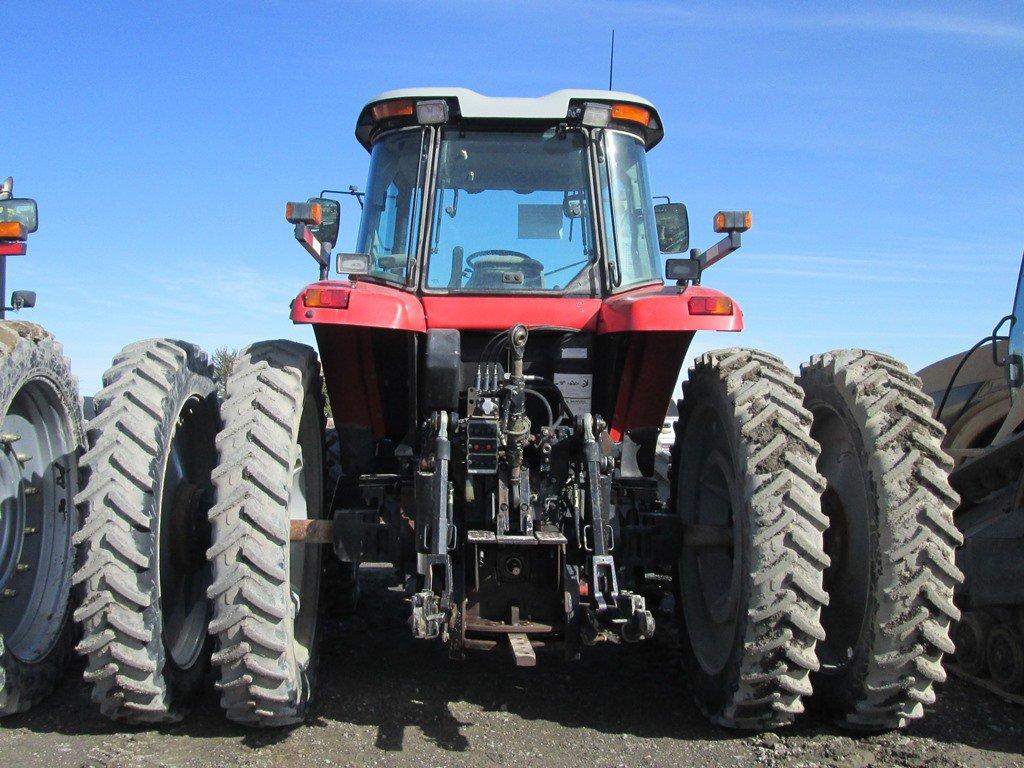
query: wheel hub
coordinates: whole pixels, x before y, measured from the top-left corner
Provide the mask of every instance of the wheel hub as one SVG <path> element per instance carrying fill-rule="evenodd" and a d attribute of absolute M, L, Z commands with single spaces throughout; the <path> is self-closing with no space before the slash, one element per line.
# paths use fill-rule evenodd
<path fill-rule="evenodd" d="M 174 492 L 172 507 L 166 513 L 166 524 L 169 528 L 169 553 L 175 569 L 187 573 L 194 573 L 205 565 L 205 551 L 201 534 L 202 517 L 205 507 L 206 493 L 205 489 L 186 480 L 182 480 Z"/>
<path fill-rule="evenodd" d="M 43 658 L 51 649 L 60 632 L 70 577 L 71 561 L 67 555 L 68 540 L 72 533 L 71 494 L 65 462 L 72 449 L 64 411 L 50 388 L 37 381 L 30 381 L 16 394 L 0 427 L 0 630 L 10 653 L 23 661 L 31 663 Z"/>
<path fill-rule="evenodd" d="M 727 533 L 727 538 L 715 537 L 684 546 L 679 563 L 682 606 L 691 646 L 700 665 L 709 674 L 717 674 L 725 668 L 734 644 L 742 586 L 738 553 L 740 528 L 734 518 L 736 499 L 731 461 L 722 446 L 724 439 L 714 413 L 709 409 L 695 416 L 692 433 L 687 434 L 688 445 L 703 446 L 700 454 L 692 456 L 696 474 L 680 503 L 684 524 L 693 528 Z"/>
<path fill-rule="evenodd" d="M 160 599 L 163 618 L 162 635 L 172 663 L 179 669 L 190 669 L 201 657 L 206 635 L 209 607 L 206 595 L 206 587 L 209 581 L 205 550 L 209 537 L 207 514 L 209 495 L 204 479 L 208 477 L 208 468 L 201 462 L 204 455 L 202 448 L 213 427 L 208 412 L 193 398 L 184 404 L 171 437 L 162 483 L 163 487 L 160 514 Z"/>

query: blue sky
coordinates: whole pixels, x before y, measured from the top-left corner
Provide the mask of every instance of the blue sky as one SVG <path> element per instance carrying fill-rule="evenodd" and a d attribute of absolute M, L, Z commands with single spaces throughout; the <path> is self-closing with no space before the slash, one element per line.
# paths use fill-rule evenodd
<path fill-rule="evenodd" d="M 9 261 L 8 288 L 36 288 L 40 305 L 24 314 L 59 336 L 88 395 L 121 345 L 162 334 L 192 340 L 209 349 L 283 336 L 312 342 L 312 333 L 287 321 L 288 301 L 316 275 L 315 264 L 296 244 L 282 215 L 284 201 L 365 182 L 367 156 L 353 138 L 354 120 L 366 99 L 391 87 L 459 84 L 490 95 L 538 95 L 564 87 L 606 87 L 609 30 L 617 33 L 615 88 L 642 94 L 656 103 L 666 124 L 666 139 L 649 157 L 654 191 L 688 203 L 694 245 L 712 244 L 711 217 L 719 209 L 750 208 L 755 222 L 741 250 L 707 272 L 704 283 L 732 294 L 747 313 L 744 334 L 697 337 L 694 349 L 740 344 L 773 350 L 795 366 L 815 351 L 862 345 L 900 356 L 915 369 L 973 343 L 1009 309 L 1024 240 L 1024 9 L 1021 3 L 716 5 L 639 0 L 499 3 L 404 2 L 70 3 L 3 0 L 4 38 L 0 57 L 0 176 L 15 175 L 17 193 L 39 199 L 41 224 L 25 257 Z M 352 248 L 359 209 L 345 203 L 340 248 Z"/>

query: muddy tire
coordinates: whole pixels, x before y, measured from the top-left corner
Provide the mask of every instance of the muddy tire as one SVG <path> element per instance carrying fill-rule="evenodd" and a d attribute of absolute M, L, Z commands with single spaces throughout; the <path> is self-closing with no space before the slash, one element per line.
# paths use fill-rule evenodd
<path fill-rule="evenodd" d="M 811 694 L 810 674 L 817 669 L 815 646 L 825 636 L 818 617 L 827 597 L 821 586 L 827 559 L 823 551 L 823 531 L 828 523 L 820 511 L 819 495 L 825 486 L 815 468 L 819 446 L 810 438 L 811 415 L 802 406 L 802 393 L 790 372 L 779 359 L 760 351 L 732 349 L 706 353 L 696 361 L 683 390 L 672 456 L 673 506 L 684 522 L 684 544 L 676 570 L 682 650 L 698 705 L 713 722 L 732 728 L 765 729 L 789 724 L 803 710 L 802 697 Z"/>
<path fill-rule="evenodd" d="M 953 602 L 953 589 L 963 579 L 954 562 L 954 548 L 963 541 L 951 517 L 958 500 L 946 480 L 953 463 L 940 448 L 945 429 L 931 417 L 933 403 L 903 364 L 887 356 L 862 350 L 842 350 L 815 356 L 800 369 L 806 407 L 814 414 L 813 435 L 823 446 L 818 468 L 828 482 L 821 504 L 830 521 L 825 547 L 833 563 L 825 577 L 831 603 L 822 616 L 828 639 L 818 647 L 822 668 L 814 683 L 819 698 L 842 727 L 873 731 L 897 728 L 923 715 L 924 707 L 935 700 L 933 685 L 946 679 L 941 657 L 954 651 L 949 630 L 960 614 Z"/>
<path fill-rule="evenodd" d="M 242 351 L 227 382 L 223 408 L 224 427 L 217 439 L 220 461 L 214 475 L 218 501 L 211 512 L 214 540 L 208 553 L 216 580 L 208 592 L 215 606 L 211 630 L 218 641 L 213 663 L 218 667 L 222 706 L 230 720 L 251 726 L 268 727 L 292 725 L 303 720 L 315 688 L 322 547 L 290 543 L 290 520 L 323 517 L 324 500 L 323 414 L 320 371 L 316 353 L 306 346 L 286 341 L 256 343 Z"/>
<path fill-rule="evenodd" d="M 74 560 L 71 540 L 78 520 L 73 501 L 77 488 L 78 458 L 86 443 L 77 385 L 60 345 L 44 329 L 31 323 L 0 320 L 0 413 L 4 417 L 0 433 L 0 618 L 0 717 L 25 711 L 51 692 L 60 678 L 73 643 L 69 601 Z"/>
<path fill-rule="evenodd" d="M 76 650 L 88 658 L 85 678 L 92 686 L 92 698 L 107 717 L 131 723 L 175 722 L 182 717 L 200 689 L 209 665 L 210 644 L 207 632 L 210 611 L 205 592 L 211 581 L 204 554 L 209 541 L 207 512 L 212 501 L 211 473 L 215 460 L 214 440 L 219 424 L 212 370 L 206 354 L 190 343 L 159 338 L 128 345 L 114 359 L 94 400 L 96 414 L 87 425 L 91 448 L 82 458 L 84 484 L 77 498 L 83 526 L 76 535 L 79 567 L 74 577 L 84 594 L 74 619 L 82 624 L 82 639 Z"/>

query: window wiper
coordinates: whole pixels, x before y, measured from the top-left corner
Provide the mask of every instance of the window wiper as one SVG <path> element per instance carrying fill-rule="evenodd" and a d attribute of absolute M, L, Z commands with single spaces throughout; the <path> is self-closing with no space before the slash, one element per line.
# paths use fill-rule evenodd
<path fill-rule="evenodd" d="M 544 276 L 550 276 L 575 267 L 581 266 L 590 262 L 591 260 L 589 257 L 578 262 L 573 263 L 543 273 Z"/>

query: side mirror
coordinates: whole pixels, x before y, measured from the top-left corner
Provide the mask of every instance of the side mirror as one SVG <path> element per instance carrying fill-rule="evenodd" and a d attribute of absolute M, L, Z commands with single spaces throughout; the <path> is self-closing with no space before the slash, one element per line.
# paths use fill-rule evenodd
<path fill-rule="evenodd" d="M 994 328 L 990 337 L 990 341 L 992 346 L 992 354 L 993 364 L 999 367 L 1007 366 L 1007 359 L 1000 360 L 998 350 L 1000 340 L 1010 342 L 1010 334 L 1016 321 L 1015 315 L 1011 314 L 1003 317 Z M 1007 323 L 1009 323 L 1009 330 L 1006 335 L 1001 335 L 1000 332 Z"/>
<path fill-rule="evenodd" d="M 661 253 L 682 253 L 687 251 L 689 247 L 689 236 L 688 213 L 685 205 L 681 203 L 663 203 L 654 206 L 659 245 Z"/>
<path fill-rule="evenodd" d="M 35 306 L 36 302 L 36 292 L 20 290 L 12 292 L 11 299 L 11 309 L 18 310 L 25 308 L 31 308 Z"/>
<path fill-rule="evenodd" d="M 340 224 L 340 201 L 328 198 L 316 197 L 306 201 L 311 204 L 320 204 L 322 216 L 320 224 L 309 227 L 317 239 L 332 250 L 337 243 Z"/>
<path fill-rule="evenodd" d="M 38 214 L 36 200 L 27 198 L 8 198 L 0 201 L 0 223 L 17 222 L 22 224 L 26 233 L 34 233 L 38 228 Z"/>

